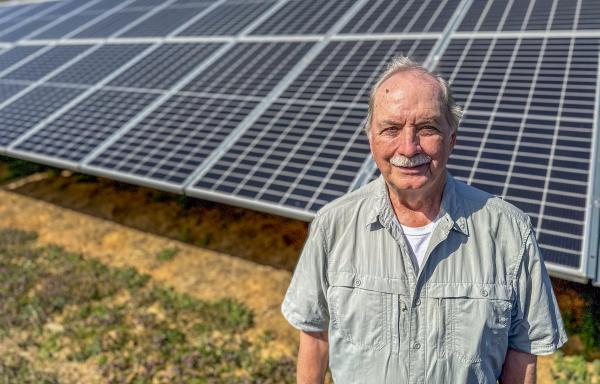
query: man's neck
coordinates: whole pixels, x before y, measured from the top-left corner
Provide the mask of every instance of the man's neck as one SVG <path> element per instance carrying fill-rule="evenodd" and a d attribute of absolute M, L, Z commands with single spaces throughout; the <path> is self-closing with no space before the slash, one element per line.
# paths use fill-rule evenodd
<path fill-rule="evenodd" d="M 429 189 L 409 190 L 397 190 L 387 184 L 388 195 L 395 214 L 399 222 L 403 225 L 410 227 L 420 227 L 428 224 L 434 220 L 439 214 L 446 178 L 444 177 L 438 185 L 432 185 Z"/>

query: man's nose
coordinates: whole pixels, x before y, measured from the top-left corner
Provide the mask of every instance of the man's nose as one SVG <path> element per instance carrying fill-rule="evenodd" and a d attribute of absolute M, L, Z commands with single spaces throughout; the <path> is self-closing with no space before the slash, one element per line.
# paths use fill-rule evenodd
<path fill-rule="evenodd" d="M 419 139 L 414 129 L 404 129 L 401 136 L 399 139 L 400 142 L 398 148 L 398 152 L 407 157 L 413 157 L 421 152 L 421 148 L 419 143 Z"/>

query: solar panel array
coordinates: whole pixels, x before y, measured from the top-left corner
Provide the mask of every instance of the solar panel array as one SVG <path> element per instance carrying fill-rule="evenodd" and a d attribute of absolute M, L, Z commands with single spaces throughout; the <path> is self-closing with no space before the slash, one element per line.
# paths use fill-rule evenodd
<path fill-rule="evenodd" d="M 600 4 L 594 0 L 404 0 L 400 1 L 368 0 L 71 0 L 0 5 L 0 153 L 148 186 L 308 220 L 325 204 L 378 176 L 362 127 L 366 113 L 368 93 L 376 77 L 394 55 L 409 55 L 450 79 L 458 102 L 466 109 L 449 169 L 457 177 L 512 202 L 530 215 L 551 273 L 574 279 L 596 278 L 600 224 L 598 129 L 600 30 Z"/>

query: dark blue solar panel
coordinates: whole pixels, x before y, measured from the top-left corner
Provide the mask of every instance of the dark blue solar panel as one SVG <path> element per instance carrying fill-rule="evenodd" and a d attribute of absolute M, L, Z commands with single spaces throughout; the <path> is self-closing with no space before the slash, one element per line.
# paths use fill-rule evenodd
<path fill-rule="evenodd" d="M 80 161 L 112 134 L 136 116 L 155 99 L 157 95 L 142 93 L 107 91 L 97 91 L 73 107 L 20 144 L 16 148 L 20 150 L 28 151 L 66 160 Z"/>
<path fill-rule="evenodd" d="M 89 7 L 85 9 L 87 10 L 85 11 L 106 11 L 111 10 L 123 4 L 123 0 L 100 0 Z"/>
<path fill-rule="evenodd" d="M 118 36 L 125 37 L 162 37 L 172 32 L 186 22 L 192 19 L 198 13 L 209 5 L 203 3 L 193 8 L 188 7 L 182 8 L 165 8 L 136 25 L 122 33 Z"/>
<path fill-rule="evenodd" d="M 141 88 L 168 89 L 223 45 L 219 43 L 178 43 L 176 44 L 164 44 L 157 48 L 110 83 L 111 86 L 117 86 Z"/>
<path fill-rule="evenodd" d="M 328 202 L 346 193 L 369 152 L 368 140 L 360 128 L 366 115 L 366 108 L 351 108 L 287 101 L 275 101 L 211 168 L 193 187 L 206 189 L 265 202 L 315 211 Z"/>
<path fill-rule="evenodd" d="M 0 72 L 19 62 L 23 60 L 28 56 L 32 54 L 42 48 L 44 46 L 15 46 L 11 48 L 4 51 L 0 54 Z"/>
<path fill-rule="evenodd" d="M 374 2 L 367 2 L 361 9 L 342 30 L 343 33 L 398 33 L 421 32 L 439 32 L 443 31 L 461 0 L 451 0 L 445 1 L 439 0 L 413 1 L 396 1 L 378 0 Z"/>
<path fill-rule="evenodd" d="M 0 82 L 0 103 L 4 102 L 5 101 L 26 87 L 25 85 L 21 85 L 8 83 L 4 83 Z M 0 110 L 0 118 L 1 120 L 2 110 Z"/>
<path fill-rule="evenodd" d="M 521 1 L 495 0 L 474 0 L 471 5 L 457 30 L 461 31 L 543 31 L 549 29 L 554 31 L 559 30 L 580 30 L 600 28 L 600 3 L 594 0 L 582 0 L 580 8 L 577 1 L 567 0 L 543 0 Z"/>
<path fill-rule="evenodd" d="M 26 36 L 31 34 L 50 23 L 54 18 L 48 17 L 50 18 L 41 17 L 43 18 L 38 18 L 29 20 L 12 28 L 4 29 L 4 32 L 0 31 L 0 40 L 12 42 L 20 39 Z"/>
<path fill-rule="evenodd" d="M 193 173 L 196 169 L 259 103 L 255 101 L 248 101 L 175 95 L 164 103 L 99 155 L 92 161 L 90 165 L 173 183 L 180 184 Z"/>
<path fill-rule="evenodd" d="M 578 266 L 581 258 L 586 200 L 588 192 L 592 132 L 595 112 L 599 41 L 593 38 L 522 38 L 518 39 L 456 39 L 451 42 L 440 61 L 440 73 L 452 82 L 457 100 L 466 107 L 467 112 L 459 129 L 458 142 L 449 164 L 450 170 L 476 186 L 495 194 L 501 195 L 530 214 L 539 235 L 541 244 L 552 251 L 552 256 L 546 260 L 570 266 Z M 563 231 L 556 225 L 562 220 L 564 227 Z M 567 209 L 575 213 L 569 215 L 563 214 Z"/>
<path fill-rule="evenodd" d="M 69 83 L 93 85 L 120 68 L 148 47 L 148 45 L 138 44 L 139 45 L 127 44 L 107 44 L 99 48 L 74 64 L 69 66 L 56 75 L 49 79 L 48 82 Z"/>
<path fill-rule="evenodd" d="M 360 103 L 366 105 L 370 89 L 377 75 L 381 73 L 392 57 L 400 55 L 408 55 L 419 61 L 424 61 L 435 41 L 428 40 L 413 40 L 345 41 L 331 42 L 307 67 L 289 87 L 283 92 L 282 97 L 293 99 L 348 102 Z"/>
<path fill-rule="evenodd" d="M 42 29 L 32 35 L 27 37 L 29 39 L 56 39 L 61 38 L 99 16 L 99 13 L 81 13 L 70 17 L 47 29 Z"/>
<path fill-rule="evenodd" d="M 129 10 L 127 11 L 122 11 L 111 14 L 101 18 L 82 30 L 69 37 L 76 38 L 96 38 L 109 37 L 121 30 L 125 28 L 148 12 L 148 10 Z"/>
<path fill-rule="evenodd" d="M 0 146 L 6 146 L 19 136 L 35 126 L 82 92 L 81 90 L 69 88 L 64 88 L 45 86 L 39 86 L 29 92 L 11 103 L 0 110 Z"/>
<path fill-rule="evenodd" d="M 280 43 L 240 43 L 231 48 L 227 53 L 201 73 L 183 89 L 186 91 L 255 96 L 266 96 L 281 80 L 304 56 L 314 43 L 290 42 Z"/>
<path fill-rule="evenodd" d="M 600 28 L 600 3 L 595 0 L 582 0 L 581 5 L 581 10 L 578 21 L 577 29 L 583 30 L 592 29 L 596 29 Z"/>
<path fill-rule="evenodd" d="M 22 80 L 38 80 L 80 54 L 90 48 L 90 46 L 80 45 L 66 45 L 62 46 L 56 46 L 45 52 L 39 56 L 3 76 L 3 78 Z"/>
<path fill-rule="evenodd" d="M 283 35 L 306 34 L 322 34 L 328 32 L 333 26 L 350 8 L 355 2 L 351 0 L 293 0 L 288 2 L 265 21 L 255 28 L 251 33 L 254 35 Z"/>

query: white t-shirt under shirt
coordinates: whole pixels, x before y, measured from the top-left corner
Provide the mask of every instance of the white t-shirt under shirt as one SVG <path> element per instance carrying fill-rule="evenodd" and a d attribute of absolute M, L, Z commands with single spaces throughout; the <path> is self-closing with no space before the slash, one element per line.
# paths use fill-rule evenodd
<path fill-rule="evenodd" d="M 433 232 L 441 217 L 439 214 L 431 223 L 421 227 L 410 227 L 400 224 L 397 218 L 394 216 L 394 222 L 401 227 L 405 237 L 407 239 L 411 253 L 410 256 L 414 264 L 420 269 Z"/>

